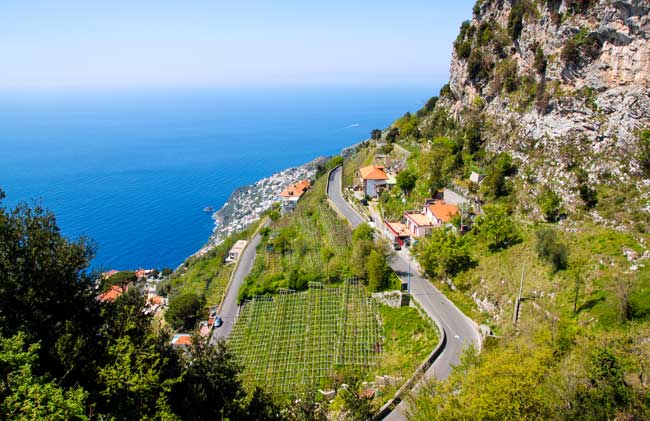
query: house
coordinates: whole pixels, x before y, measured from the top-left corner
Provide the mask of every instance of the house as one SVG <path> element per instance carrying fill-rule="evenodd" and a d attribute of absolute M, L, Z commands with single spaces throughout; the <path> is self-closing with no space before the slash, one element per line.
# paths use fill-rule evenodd
<path fill-rule="evenodd" d="M 456 206 L 470 205 L 470 200 L 458 193 L 452 190 L 445 188 L 442 193 L 442 200 L 448 204 Z"/>
<path fill-rule="evenodd" d="M 184 333 L 178 333 L 174 335 L 171 341 L 171 343 L 172 347 L 177 348 L 186 348 L 190 347 L 192 343 L 191 336 L 190 334 Z"/>
<path fill-rule="evenodd" d="M 434 226 L 430 219 L 423 213 L 412 211 L 414 212 L 405 212 L 404 215 L 406 222 L 407 227 L 412 237 L 419 238 L 423 237 L 431 232 Z"/>
<path fill-rule="evenodd" d="M 204 320 L 200 322 L 199 327 L 199 333 L 202 337 L 206 337 L 210 334 L 211 326 L 213 326 L 209 324 L 209 322 Z"/>
<path fill-rule="evenodd" d="M 135 271 L 135 274 L 138 279 L 143 279 L 147 277 L 153 270 L 151 269 L 139 269 Z"/>
<path fill-rule="evenodd" d="M 226 262 L 233 262 L 239 259 L 239 258 L 245 249 L 246 247 L 248 242 L 245 240 L 238 240 L 235 244 L 230 250 L 226 259 Z"/>
<path fill-rule="evenodd" d="M 359 168 L 360 177 L 363 188 L 364 195 L 370 197 L 377 197 L 380 191 L 387 186 L 389 178 L 385 171 L 383 166 L 372 165 L 370 166 Z"/>
<path fill-rule="evenodd" d="M 405 224 L 398 222 L 391 222 L 385 220 L 384 223 L 386 233 L 389 239 L 393 244 L 397 243 L 401 246 L 403 246 L 410 236 L 410 232 L 408 228 Z"/>
<path fill-rule="evenodd" d="M 97 298 L 98 301 L 103 302 L 113 302 L 119 298 L 122 294 L 128 290 L 128 286 L 123 288 L 122 286 L 118 285 L 112 285 L 108 290 L 100 294 Z"/>
<path fill-rule="evenodd" d="M 435 200 L 427 203 L 424 208 L 424 214 L 431 222 L 435 226 L 440 226 L 449 223 L 453 217 L 459 214 L 459 209 L 456 205 L 449 204 L 443 200 Z"/>
<path fill-rule="evenodd" d="M 289 186 L 282 191 L 279 196 L 279 200 L 281 204 L 281 210 L 284 212 L 290 212 L 294 210 L 297 204 L 300 199 L 304 194 L 311 186 L 311 182 L 308 180 L 302 180 Z"/>
<path fill-rule="evenodd" d="M 474 171 L 472 171 L 469 178 L 470 181 L 477 184 L 481 183 L 483 179 L 485 176 Z"/>

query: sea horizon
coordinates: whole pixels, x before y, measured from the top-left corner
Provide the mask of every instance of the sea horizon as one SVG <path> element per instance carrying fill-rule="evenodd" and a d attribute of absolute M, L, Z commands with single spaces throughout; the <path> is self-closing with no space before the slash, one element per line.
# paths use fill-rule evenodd
<path fill-rule="evenodd" d="M 83 235 L 92 238 L 98 245 L 97 256 L 91 264 L 94 269 L 132 269 L 140 267 L 175 267 L 205 244 L 214 228 L 214 222 L 205 207 L 220 209 L 234 190 L 285 169 L 301 165 L 319 156 L 335 155 L 343 148 L 368 138 L 370 130 L 385 127 L 407 111 L 415 111 L 439 90 L 439 86 L 406 86 L 345 87 L 280 87 L 268 88 L 121 92 L 113 95 L 93 93 L 56 93 L 0 95 L 0 126 L 5 134 L 0 144 L 7 153 L 0 160 L 0 186 L 7 195 L 1 206 L 12 207 L 21 202 L 39 203 L 54 212 L 63 234 L 72 239 Z"/>

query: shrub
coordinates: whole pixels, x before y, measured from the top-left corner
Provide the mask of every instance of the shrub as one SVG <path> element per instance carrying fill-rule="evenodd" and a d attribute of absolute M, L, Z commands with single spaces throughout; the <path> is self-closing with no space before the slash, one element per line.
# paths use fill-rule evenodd
<path fill-rule="evenodd" d="M 540 259 L 552 265 L 554 271 L 564 270 L 567 267 L 569 251 L 568 246 L 558 241 L 556 231 L 551 228 L 542 228 L 535 232 L 537 238 L 536 249 Z"/>
<path fill-rule="evenodd" d="M 374 232 L 371 226 L 366 223 L 362 223 L 355 228 L 352 234 L 352 237 L 354 241 L 364 240 L 371 241 L 373 240 Z"/>
<path fill-rule="evenodd" d="M 488 167 L 485 178 L 482 185 L 482 190 L 483 194 L 493 199 L 509 195 L 512 188 L 510 184 L 507 180 L 508 176 L 514 175 L 516 171 L 516 167 L 510 155 L 506 153 L 501 153 L 493 160 L 492 164 Z"/>
<path fill-rule="evenodd" d="M 646 177 L 650 176 L 650 129 L 647 129 L 640 132 L 638 136 L 637 149 L 638 147 L 637 159 L 643 172 Z"/>
<path fill-rule="evenodd" d="M 407 169 L 407 170 L 402 171 L 397 175 L 396 182 L 398 187 L 402 190 L 408 194 L 415 186 L 418 178 L 416 174 L 412 171 Z"/>
<path fill-rule="evenodd" d="M 544 186 L 537 198 L 537 202 L 547 222 L 554 222 L 558 220 L 561 216 L 562 210 L 562 200 L 560 196 L 556 193 L 548 186 Z"/>
<path fill-rule="evenodd" d="M 523 21 L 525 13 L 524 3 L 520 1 L 514 4 L 510 12 L 508 19 L 507 29 L 510 36 L 513 41 L 516 41 L 519 37 L 523 29 Z"/>
<path fill-rule="evenodd" d="M 169 302 L 169 307 L 165 313 L 165 319 L 175 330 L 183 327 L 190 330 L 203 307 L 203 300 L 196 293 L 186 293 L 180 295 L 172 296 Z"/>
<path fill-rule="evenodd" d="M 382 134 L 382 130 L 378 129 L 373 129 L 371 132 L 371 139 L 375 140 L 379 140 L 380 139 Z"/>
<path fill-rule="evenodd" d="M 543 50 L 540 46 L 536 46 L 535 51 L 535 53 L 534 66 L 538 73 L 541 75 L 545 74 L 547 66 L 547 60 L 544 54 Z"/>
<path fill-rule="evenodd" d="M 507 211 L 504 206 L 492 205 L 486 205 L 482 214 L 478 221 L 477 227 L 480 234 L 485 240 L 490 250 L 495 251 L 506 248 L 516 243 L 520 240 L 519 234 L 514 222 Z"/>
<path fill-rule="evenodd" d="M 485 81 L 489 76 L 494 64 L 478 49 L 474 49 L 470 53 L 467 64 L 468 74 L 469 78 L 474 82 Z"/>
<path fill-rule="evenodd" d="M 391 272 L 388 266 L 386 258 L 384 255 L 376 250 L 372 250 L 368 256 L 367 267 L 368 286 L 373 291 L 380 291 L 390 287 L 390 278 Z"/>
<path fill-rule="evenodd" d="M 580 66 L 585 64 L 598 57 L 601 51 L 602 43 L 595 34 L 589 32 L 586 28 L 582 28 L 581 30 L 565 43 L 560 56 L 567 66 Z"/>
<path fill-rule="evenodd" d="M 471 267 L 474 263 L 470 255 L 467 237 L 462 237 L 449 230 L 441 228 L 434 230 L 430 236 L 426 237 L 415 246 L 415 253 L 418 261 L 428 276 L 451 276 Z"/>

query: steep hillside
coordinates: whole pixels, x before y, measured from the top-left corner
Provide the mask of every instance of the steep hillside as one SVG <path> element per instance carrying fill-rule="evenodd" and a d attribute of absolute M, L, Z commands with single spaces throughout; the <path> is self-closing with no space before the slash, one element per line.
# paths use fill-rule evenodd
<path fill-rule="evenodd" d="M 575 0 L 553 1 L 525 0 L 521 1 L 479 0 L 474 8 L 473 18 L 463 24 L 454 46 L 449 85 L 443 89 L 435 111 L 418 122 L 423 132 L 438 124 L 442 110 L 463 126 L 474 124 L 481 128 L 481 140 L 488 152 L 506 151 L 519 160 L 529 185 L 551 183 L 570 204 L 580 200 L 578 184 L 627 185 L 643 198 L 648 182 L 636 180 L 647 173 L 647 166 L 639 156 L 639 131 L 650 126 L 650 5 L 648 1 Z"/>

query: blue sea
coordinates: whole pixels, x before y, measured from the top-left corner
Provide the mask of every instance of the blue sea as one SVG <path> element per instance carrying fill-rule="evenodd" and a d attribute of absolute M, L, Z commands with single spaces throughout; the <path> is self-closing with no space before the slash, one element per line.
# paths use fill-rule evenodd
<path fill-rule="evenodd" d="M 384 127 L 407 111 L 416 111 L 440 88 L 431 86 L 327 87 L 217 89 L 178 91 L 149 91 L 133 92 L 0 94 L 0 187 L 8 194 L 2 205 L 10 208 L 19 202 L 40 203 L 53 211 L 64 235 L 73 238 L 83 235 L 93 238 L 99 246 L 92 266 L 101 269 L 123 269 L 145 267 L 175 267 L 204 244 L 215 226 L 210 214 L 202 210 L 207 206 L 221 207 L 236 187 L 252 183 L 277 171 L 304 163 L 318 156 L 336 154 L 344 147 L 367 138 L 371 129 Z"/>

